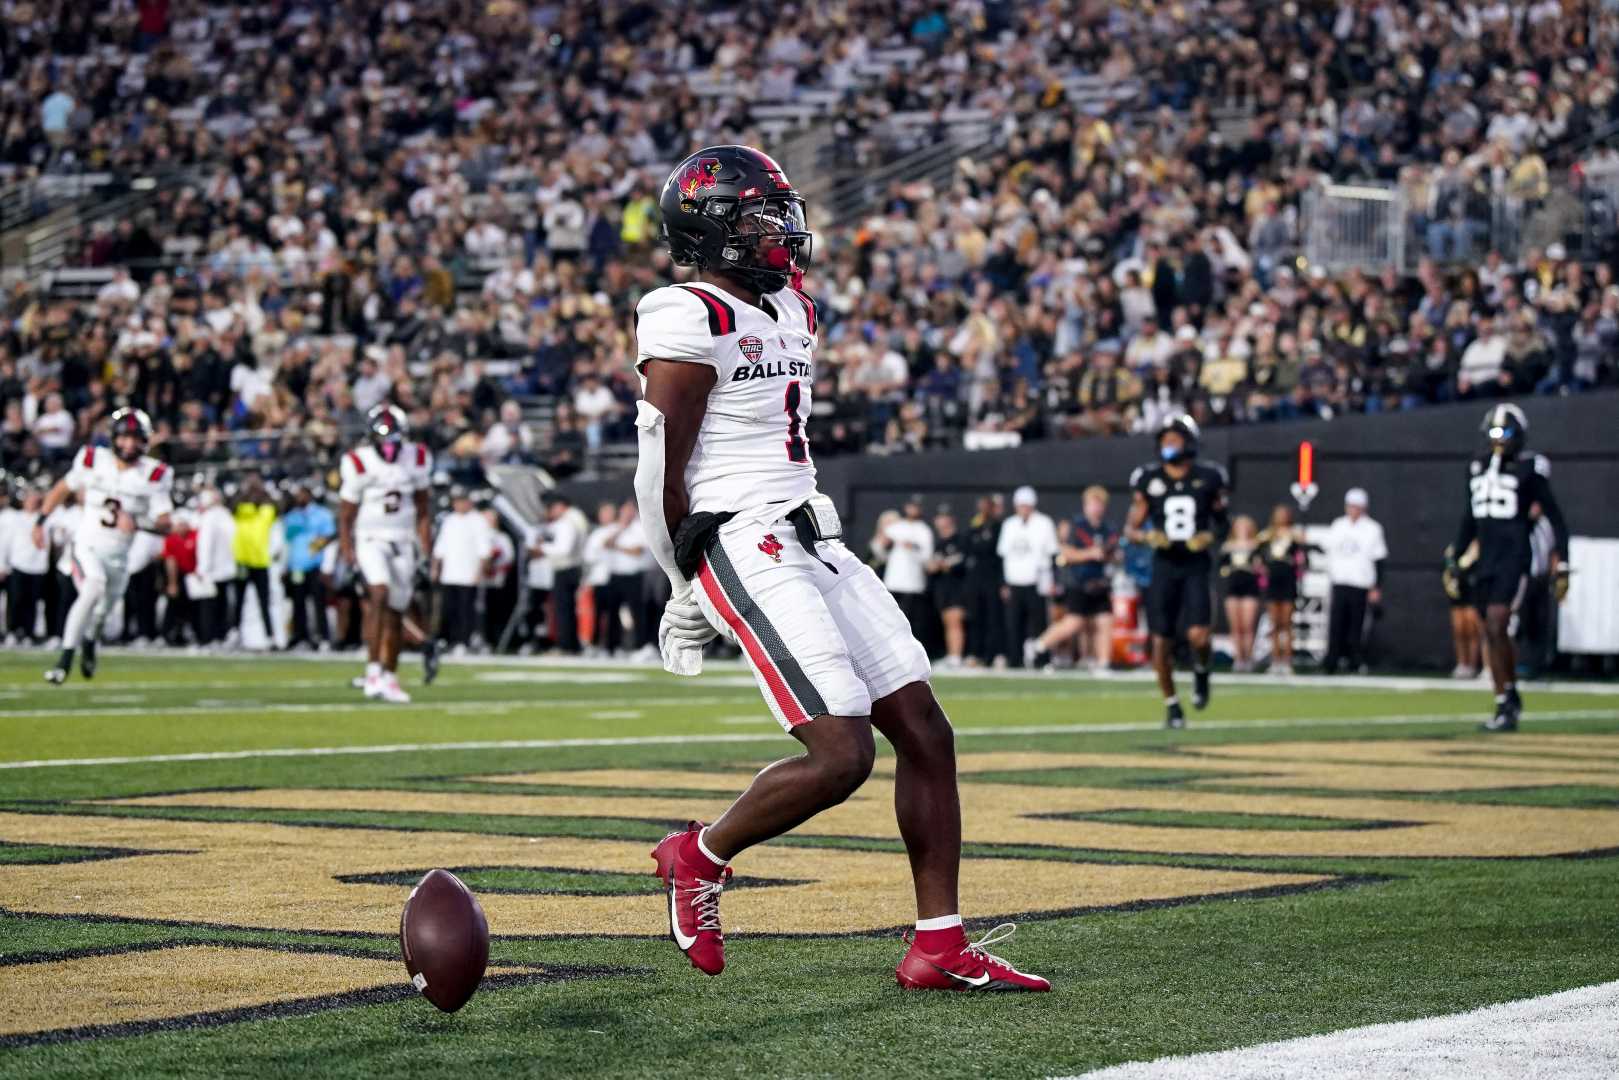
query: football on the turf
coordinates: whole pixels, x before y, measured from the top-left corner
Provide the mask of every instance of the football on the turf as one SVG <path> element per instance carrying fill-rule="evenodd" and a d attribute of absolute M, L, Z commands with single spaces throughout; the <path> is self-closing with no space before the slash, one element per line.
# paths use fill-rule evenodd
<path fill-rule="evenodd" d="M 453 1013 L 471 999 L 481 980 L 488 960 L 489 937 L 486 917 L 478 901 L 455 875 L 443 869 L 433 869 L 424 876 L 409 896 L 401 916 L 400 941 L 406 968 L 416 989 L 441 1010 Z"/>

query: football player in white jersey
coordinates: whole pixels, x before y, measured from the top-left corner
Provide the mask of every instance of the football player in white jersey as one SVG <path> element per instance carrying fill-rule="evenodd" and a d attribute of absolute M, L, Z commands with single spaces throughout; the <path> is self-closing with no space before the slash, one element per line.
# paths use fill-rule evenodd
<path fill-rule="evenodd" d="M 425 552 L 431 551 L 432 518 L 429 504 L 432 458 L 425 445 L 410 441 L 403 411 L 385 403 L 369 411 L 369 441 L 344 455 L 340 465 L 339 543 L 341 559 L 358 570 L 366 587 L 362 631 L 369 655 L 362 688 L 366 698 L 399 704 L 411 701 L 398 682 L 397 669 L 403 634 L 403 617 L 412 599 L 417 568 Z"/>
<path fill-rule="evenodd" d="M 76 491 L 83 509 L 66 557 L 78 594 L 65 619 L 61 655 L 56 665 L 44 674 L 47 681 L 58 685 L 66 681 L 77 648 L 83 677 L 92 678 L 96 668 L 96 646 L 108 613 L 123 596 L 129 573 L 130 551 L 138 530 L 166 534 L 171 521 L 173 473 L 165 464 L 144 454 L 153 433 L 149 418 L 139 409 L 121 408 L 110 417 L 111 449 L 87 444 L 75 454 L 70 471 L 48 492 L 34 527 L 36 544 L 44 545 L 45 519 Z"/>
<path fill-rule="evenodd" d="M 701 149 L 674 169 L 659 203 L 673 261 L 698 268 L 697 281 L 652 290 L 637 305 L 637 368 L 643 379 L 636 492 L 649 546 L 674 589 L 658 632 L 665 668 L 680 675 L 700 672 L 702 647 L 719 632 L 742 647 L 770 710 L 806 752 L 773 764 L 710 826 L 696 822 L 664 839 L 652 853 L 668 899 L 671 936 L 697 969 L 714 976 L 725 966 L 718 905 L 734 857 L 843 801 L 863 783 L 873 766 L 875 726 L 897 752 L 896 809 L 915 881 L 918 912 L 915 936 L 896 973 L 901 986 L 917 989 L 1048 991 L 1046 979 L 1024 974 L 967 939 L 957 905 L 961 828 L 951 726 L 931 691 L 929 662 L 898 606 L 871 569 L 843 545 L 835 508 L 818 490 L 806 430 L 815 365 L 816 304 L 792 285 L 811 254 L 803 200 L 771 157 L 747 146 Z"/>

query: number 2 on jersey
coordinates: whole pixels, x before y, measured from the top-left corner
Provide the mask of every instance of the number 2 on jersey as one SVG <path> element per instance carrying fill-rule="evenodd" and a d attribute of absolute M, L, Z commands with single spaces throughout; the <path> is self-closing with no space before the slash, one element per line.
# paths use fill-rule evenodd
<path fill-rule="evenodd" d="M 802 395 L 799 380 L 793 380 L 787 384 L 785 395 L 785 410 L 789 416 L 786 445 L 788 460 L 795 463 L 806 463 L 808 459 L 806 443 L 802 436 L 802 419 L 799 414 Z"/>

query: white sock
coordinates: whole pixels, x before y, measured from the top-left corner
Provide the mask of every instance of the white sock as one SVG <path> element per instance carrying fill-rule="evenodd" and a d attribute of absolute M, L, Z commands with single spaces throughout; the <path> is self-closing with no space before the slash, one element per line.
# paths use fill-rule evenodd
<path fill-rule="evenodd" d="M 95 609 L 100 604 L 100 592 L 98 588 L 87 583 L 84 589 L 79 592 L 69 610 L 64 623 L 62 648 L 77 648 L 83 639 L 85 630 Z"/>
<path fill-rule="evenodd" d="M 1178 695 L 1166 698 L 1165 701 L 1166 706 L 1175 706 L 1179 704 Z"/>
<path fill-rule="evenodd" d="M 382 670 L 380 662 L 368 662 L 365 671 L 365 675 L 368 680 L 373 680 L 380 677 Z"/>
<path fill-rule="evenodd" d="M 699 831 L 697 838 L 697 845 L 701 853 L 712 862 L 720 867 L 724 867 L 728 862 L 728 860 L 722 859 L 713 853 L 706 845 L 704 838 L 706 834 L 707 827 Z"/>
<path fill-rule="evenodd" d="M 945 930 L 963 925 L 963 921 L 959 913 L 926 919 L 918 919 L 914 928 L 919 931 L 934 931 Z"/>

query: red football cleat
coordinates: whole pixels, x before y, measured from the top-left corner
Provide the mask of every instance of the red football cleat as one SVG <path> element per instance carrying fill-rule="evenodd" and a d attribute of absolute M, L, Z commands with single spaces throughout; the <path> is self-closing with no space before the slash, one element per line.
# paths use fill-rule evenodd
<path fill-rule="evenodd" d="M 657 864 L 656 873 L 664 882 L 668 894 L 671 937 L 696 968 L 711 976 L 720 974 L 724 967 L 724 941 L 719 919 L 719 898 L 732 874 L 731 867 L 723 867 L 715 874 L 712 862 L 698 849 L 697 838 L 703 823 L 692 821 L 685 830 L 669 833 L 651 852 Z"/>
<path fill-rule="evenodd" d="M 897 978 L 901 988 L 964 991 L 1046 992 L 1052 988 L 1050 982 L 1042 977 L 1021 973 L 1004 960 L 987 952 L 986 947 L 1010 937 L 1015 930 L 1014 924 L 1002 923 L 975 943 L 967 943 L 963 935 L 962 944 L 937 954 L 924 953 L 918 944 L 912 941 L 908 952 L 897 969 Z M 907 931 L 906 940 L 911 942 L 911 933 Z"/>

